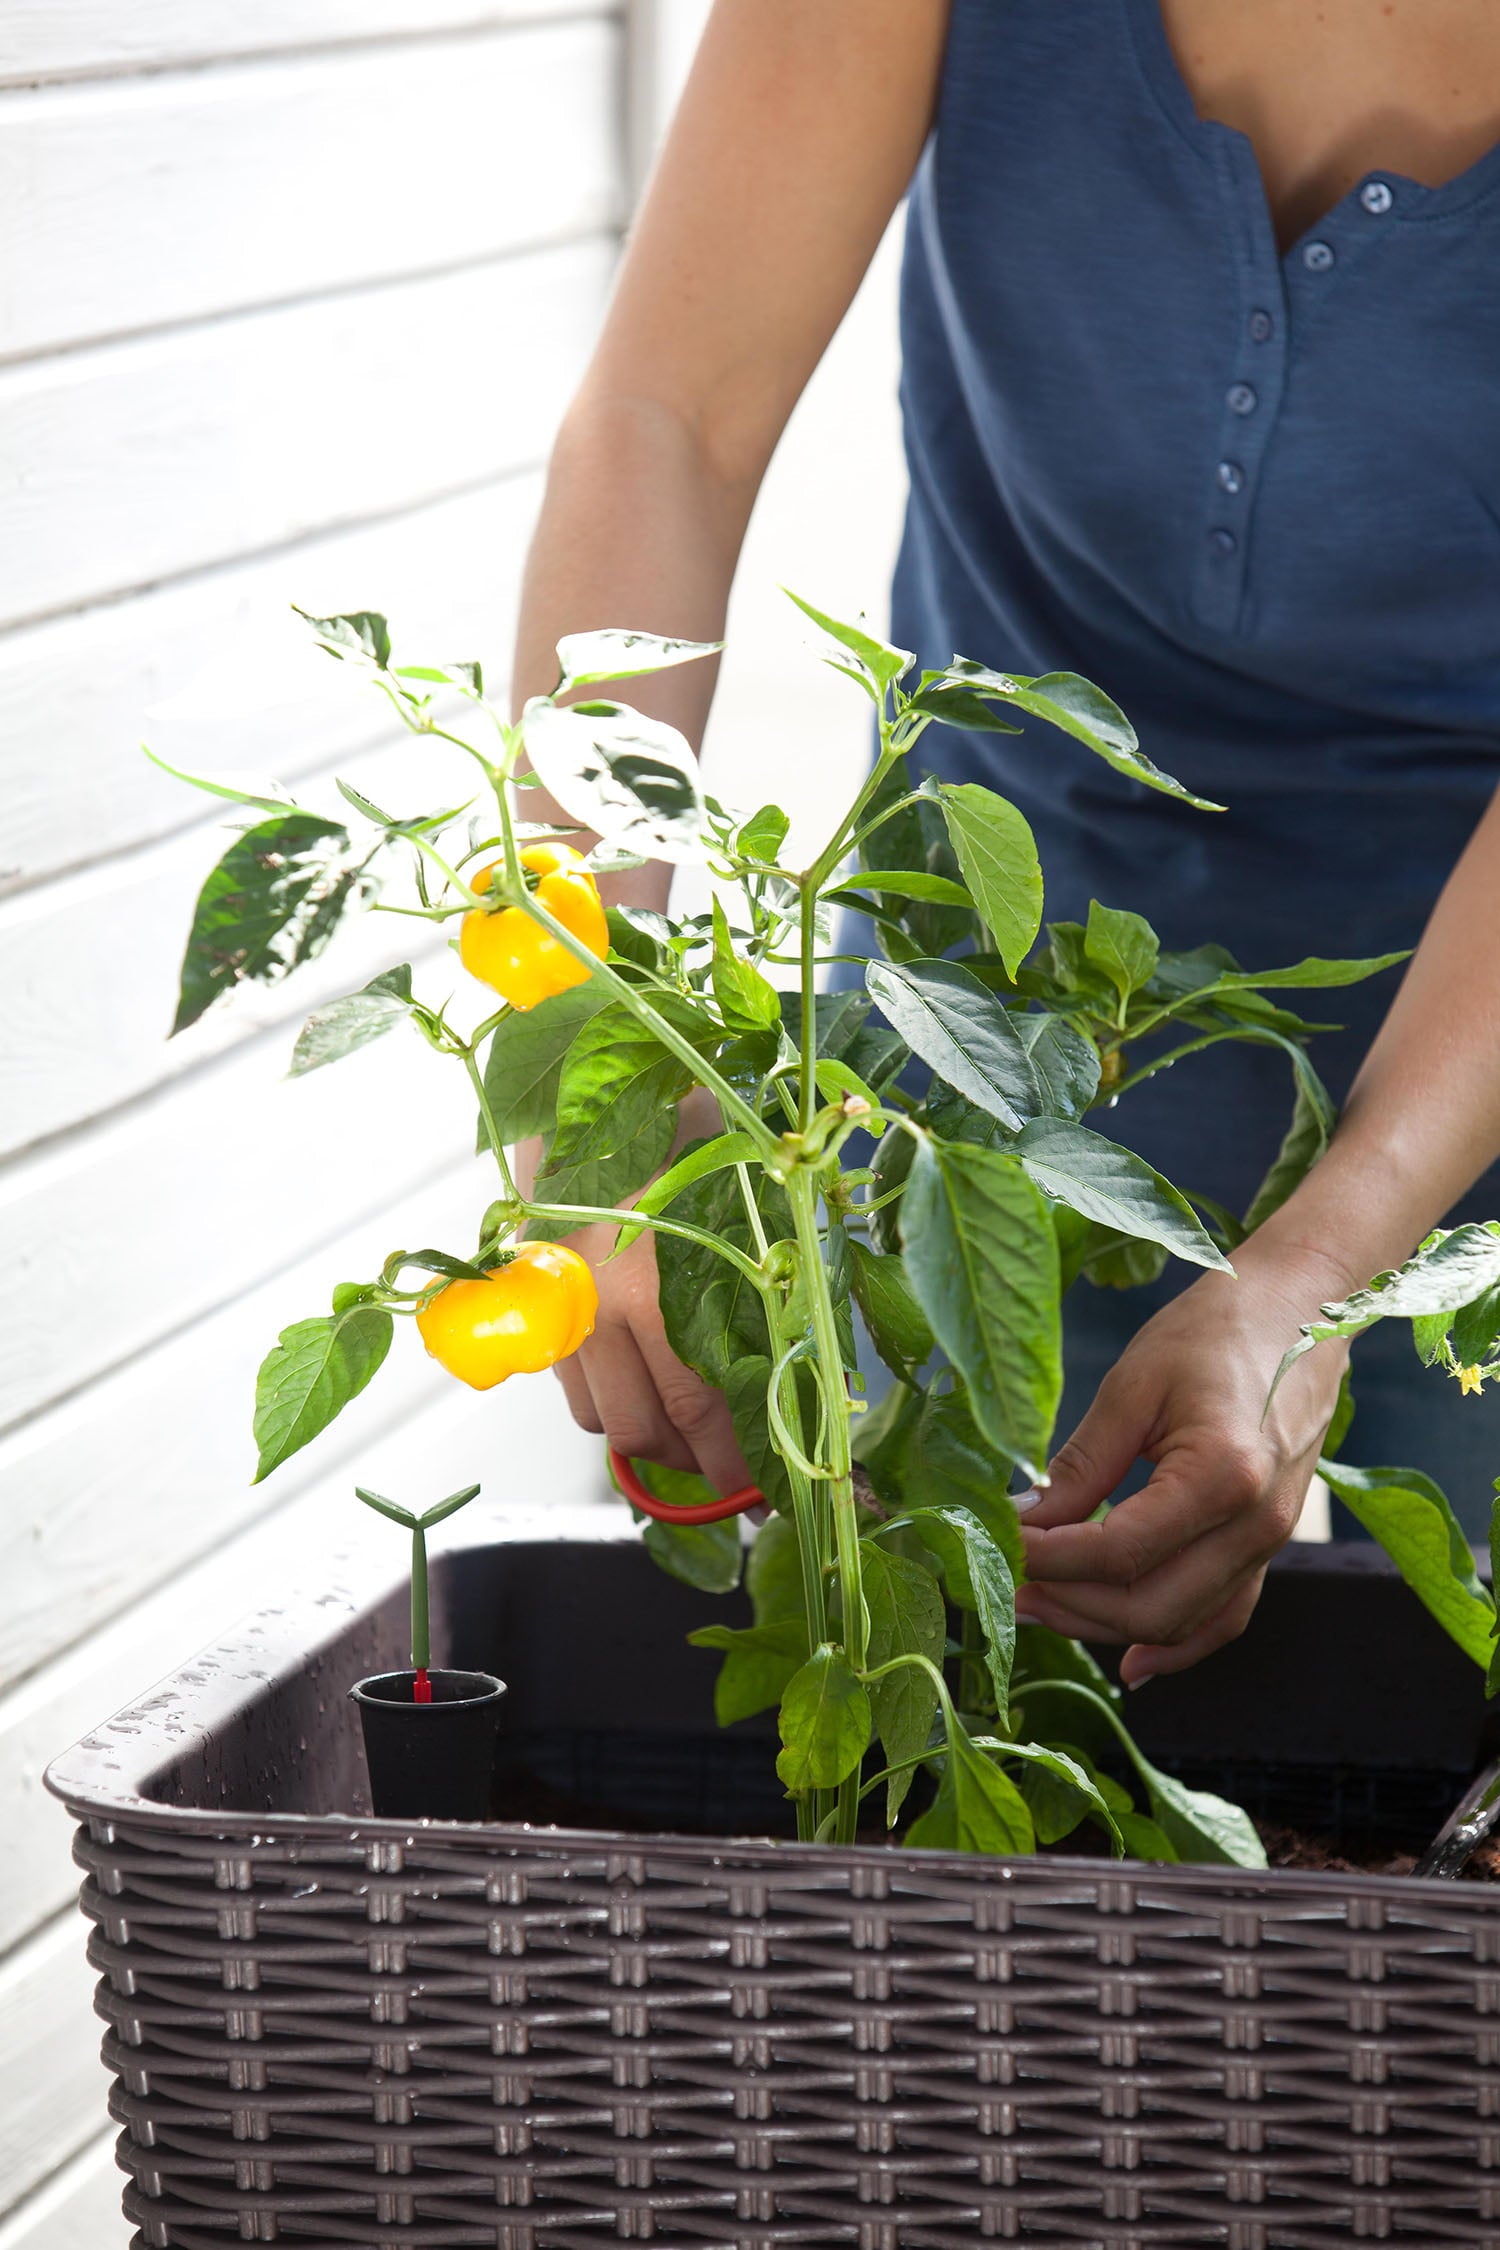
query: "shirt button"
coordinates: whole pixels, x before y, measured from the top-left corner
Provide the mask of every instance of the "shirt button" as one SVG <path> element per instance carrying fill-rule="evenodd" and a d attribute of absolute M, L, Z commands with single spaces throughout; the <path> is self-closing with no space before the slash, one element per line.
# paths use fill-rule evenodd
<path fill-rule="evenodd" d="M 1335 264 L 1335 254 L 1333 248 L 1326 241 L 1314 240 L 1305 245 L 1302 255 L 1304 265 L 1310 270 L 1316 272 L 1325 272 Z"/>
<path fill-rule="evenodd" d="M 1255 410 L 1258 403 L 1257 395 L 1254 389 L 1247 383 L 1240 382 L 1231 386 L 1226 395 L 1226 401 L 1231 410 L 1241 416 L 1247 416 Z"/>
<path fill-rule="evenodd" d="M 1237 543 L 1233 533 L 1226 528 L 1218 527 L 1211 530 L 1208 535 L 1208 542 L 1211 549 L 1215 554 L 1227 557 L 1235 552 Z"/>
<path fill-rule="evenodd" d="M 1274 332 L 1274 322 L 1270 313 L 1262 309 L 1257 309 L 1251 313 L 1248 325 L 1251 338 L 1259 344 L 1270 340 Z"/>
<path fill-rule="evenodd" d="M 1218 484 L 1223 491 L 1232 495 L 1240 494 L 1244 484 L 1244 471 L 1239 463 L 1225 459 L 1217 465 L 1216 476 Z"/>
<path fill-rule="evenodd" d="M 1360 201 L 1366 211 L 1373 215 L 1383 215 L 1392 209 L 1394 198 L 1390 186 L 1383 180 L 1375 179 L 1366 183 L 1360 192 Z"/>

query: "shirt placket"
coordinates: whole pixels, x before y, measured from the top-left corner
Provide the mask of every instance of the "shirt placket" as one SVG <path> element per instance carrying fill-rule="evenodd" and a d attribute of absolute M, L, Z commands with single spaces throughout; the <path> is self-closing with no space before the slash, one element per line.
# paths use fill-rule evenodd
<path fill-rule="evenodd" d="M 1203 509 L 1193 601 L 1202 622 L 1226 634 L 1243 628 L 1255 507 L 1283 402 L 1292 338 L 1315 326 L 1344 270 L 1389 220 L 1397 200 L 1391 182 L 1375 173 L 1329 214 L 1311 237 L 1299 242 L 1284 260 L 1278 252 L 1253 151 L 1237 138 L 1220 150 L 1220 182 L 1234 234 L 1238 290 L 1236 330 L 1222 369 L 1222 392 L 1211 455 L 1203 464 Z"/>

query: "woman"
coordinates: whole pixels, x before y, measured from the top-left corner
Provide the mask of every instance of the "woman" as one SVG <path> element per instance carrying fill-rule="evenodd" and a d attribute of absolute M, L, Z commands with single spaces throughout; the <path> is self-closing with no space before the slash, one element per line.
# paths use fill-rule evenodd
<path fill-rule="evenodd" d="M 1236 1256 L 1237 1281 L 1208 1274 L 1143 1316 L 1140 1299 L 1083 1291 L 1069 1377 L 1078 1424 L 1028 1511 L 1029 1614 L 1066 1632 L 1125 1641 L 1128 1682 L 1187 1666 L 1240 1631 L 1304 1499 L 1342 1373 L 1332 1346 L 1303 1359 L 1262 1425 L 1269 1379 L 1301 1320 L 1406 1255 L 1500 1154 L 1500 814 L 1488 811 L 1500 755 L 1500 10 L 1465 0 L 1071 0 L 719 0 L 589 372 L 559 437 L 523 601 L 517 690 L 545 690 L 559 633 L 604 620 L 717 638 L 744 525 L 772 447 L 901 196 L 913 185 L 903 292 L 904 406 L 913 491 L 893 599 L 893 637 L 931 665 L 957 651 L 1024 671 L 1081 670 L 1123 703 L 1157 762 L 1230 809 L 1217 820 L 1135 788 L 1055 739 L 929 734 L 922 746 L 947 776 L 982 776 L 1018 801 L 1038 833 L 1053 917 L 1083 918 L 1090 896 L 1147 912 L 1170 947 L 1216 940 L 1251 965 L 1419 948 L 1393 1001 L 1390 977 L 1336 996 L 1347 1031 L 1318 1048 L 1345 1115 L 1329 1154 Z M 576 1418 L 629 1451 L 700 1469 L 725 1489 L 745 1480 L 724 1408 L 667 1350 L 646 1241 L 600 1274 L 605 1306 L 594 1342 L 560 1371 Z M 1235 1047 L 1142 1089 L 1118 1122 L 1169 1175 L 1243 1209 L 1278 1142 L 1290 1101 L 1274 1054 Z M 1483 1523 L 1500 1431 L 1380 1331 L 1361 1352 L 1363 1458 L 1407 1459 L 1451 1477 L 1470 1529 Z M 700 666 L 655 682 L 651 707 L 697 738 L 712 684 Z M 1085 1520 L 1143 1456 L 1151 1479 L 1097 1525 Z M 621 895 L 662 905 L 666 871 L 644 870 Z"/>

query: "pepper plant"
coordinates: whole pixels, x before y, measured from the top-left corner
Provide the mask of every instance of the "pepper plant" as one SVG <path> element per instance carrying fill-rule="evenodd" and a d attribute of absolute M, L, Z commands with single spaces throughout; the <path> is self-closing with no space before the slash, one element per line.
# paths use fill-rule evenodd
<path fill-rule="evenodd" d="M 559 682 L 511 724 L 486 700 L 478 666 L 394 665 L 386 622 L 372 612 L 310 620 L 328 654 L 363 671 L 412 731 L 458 745 L 474 763 L 472 804 L 397 817 L 340 781 L 353 821 L 204 779 L 254 816 L 204 886 L 184 961 L 179 1026 L 243 979 L 278 980 L 320 951 L 343 914 L 360 905 L 458 932 L 458 956 L 504 1000 L 474 1022 L 472 999 L 426 1001 L 403 965 L 309 1017 L 291 1069 L 319 1068 L 403 1024 L 467 1072 L 495 1185 L 470 1249 L 393 1250 L 373 1279 L 339 1287 L 330 1312 L 288 1327 L 260 1370 L 255 1425 L 263 1476 L 312 1439 L 374 1376 L 404 1315 L 455 1374 L 482 1387 L 577 1348 L 594 1309 L 588 1269 L 543 1272 L 536 1251 L 589 1224 L 615 1228 L 614 1253 L 653 1232 L 666 1333 L 679 1357 L 721 1391 L 770 1514 L 747 1559 L 752 1626 L 709 1626 L 694 1639 L 723 1655 L 716 1696 L 722 1721 L 778 1709 L 781 1774 L 804 1839 L 852 1840 L 866 1801 L 894 1827 L 923 1774 L 908 1844 L 1025 1853 L 1091 1821 L 1118 1853 L 1264 1864 L 1254 1829 L 1239 1809 L 1158 1773 L 1129 1738 L 1116 1690 L 1082 1648 L 1014 1615 L 1023 1558 L 1010 1484 L 1043 1480 L 1062 1381 L 1061 1312 L 1066 1290 L 1151 1279 L 1169 1256 L 1222 1271 L 1243 1231 L 1280 1202 L 1325 1144 L 1334 1115 L 1281 990 L 1350 984 L 1400 957 L 1246 970 L 1219 946 L 1165 952 L 1145 919 L 1112 903 L 1046 928 L 1035 839 L 1017 807 L 983 786 L 914 779 L 908 760 L 930 725 L 1010 733 L 1049 724 L 1135 782 L 1213 811 L 1149 761 L 1117 706 L 1075 674 L 1025 678 L 963 659 L 914 674 L 909 654 L 802 604 L 833 664 L 873 706 L 879 746 L 869 777 L 810 864 L 787 864 L 788 816 L 770 803 L 742 817 L 705 794 L 683 737 L 600 691 L 713 649 L 626 630 L 571 635 L 559 645 Z M 1146 1077 L 1226 1040 L 1279 1048 L 1294 1071 L 1294 1118 L 1280 1157 L 1244 1220 L 1171 1183 L 1094 1121 Z M 717 892 L 707 915 L 597 910 L 596 876 L 651 859 L 707 864 Z M 738 1524 L 649 1528 L 657 1559 L 704 1590 L 727 1590 L 741 1575 Z M 867 964 L 836 949 L 844 908 L 870 917 L 883 957 Z M 892 1384 L 869 1411 L 856 1358 L 856 1309 Z M 715 1129 L 682 1147 L 678 1105 L 696 1087 L 716 1105 Z M 529 1194 L 512 1175 L 508 1147 L 541 1134 L 547 1155 Z M 539 781 L 576 829 L 521 818 Z M 697 1481 L 645 1469 L 664 1499 L 702 1499 Z M 821 990 L 828 967 L 854 988 Z"/>
<path fill-rule="evenodd" d="M 1500 1377 L 1500 1222 L 1435 1229 L 1401 1267 L 1383 1273 L 1346 1299 L 1325 1304 L 1284 1356 L 1276 1384 L 1296 1360 L 1323 1342 L 1354 1341 L 1381 1320 L 1408 1320 L 1421 1363 L 1458 1381 L 1460 1397 L 1480 1395 L 1486 1382 Z M 1333 1492 L 1392 1557 L 1406 1582 L 1457 1644 L 1485 1671 L 1487 1696 L 1500 1695 L 1500 1632 L 1493 1585 L 1500 1582 L 1500 1479 L 1489 1523 L 1493 1583 L 1487 1587 L 1477 1575 L 1473 1550 L 1443 1490 L 1420 1470 L 1407 1467 L 1359 1467 L 1324 1458 L 1318 1468 Z M 1336 1423 L 1329 1444 L 1340 1441 Z"/>

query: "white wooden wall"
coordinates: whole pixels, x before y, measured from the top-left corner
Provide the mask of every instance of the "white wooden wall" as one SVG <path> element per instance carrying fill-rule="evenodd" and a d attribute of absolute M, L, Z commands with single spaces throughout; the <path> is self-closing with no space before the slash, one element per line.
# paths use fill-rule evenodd
<path fill-rule="evenodd" d="M 252 1491 L 248 1412 L 254 1365 L 276 1332 L 399 1241 L 466 1239 L 487 1191 L 469 1152 L 472 1121 L 432 1057 L 394 1041 L 305 1084 L 283 1082 L 290 1033 L 309 1003 L 406 954 L 400 922 L 366 922 L 299 986 L 249 1000 L 167 1045 L 175 970 L 195 886 L 221 846 L 211 804 L 154 772 L 135 748 L 143 732 L 186 762 L 250 766 L 317 789 L 330 766 L 398 788 L 403 752 L 349 678 L 304 673 L 285 607 L 387 606 L 411 654 L 481 655 L 502 680 L 518 571 L 551 431 L 598 321 L 627 200 L 625 34 L 616 0 L 10 0 L 0 15 L 0 206 L 7 216 L 0 340 L 0 1226 L 8 1288 L 0 1366 L 0 2247 L 9 2250 L 117 2250 L 124 2240 L 65 1820 L 39 1789 L 47 1757 L 274 1588 L 290 1561 L 346 1523 L 353 1472 L 420 1492 L 549 1452 L 561 1492 L 597 1481 L 595 1447 L 569 1443 L 550 1384 L 521 1387 L 487 1408 L 445 1381 L 403 1335 L 383 1378 L 317 1450 Z M 282 702 L 144 717 L 214 663 L 239 665 L 260 649 L 284 676 Z"/>
<path fill-rule="evenodd" d="M 7 234 L 0 328 L 0 1226 L 8 1290 L 0 1365 L 0 2250 L 122 2250 L 124 2241 L 65 1819 L 39 1789 L 48 1757 L 278 1587 L 289 1564 L 346 1530 L 352 1478 L 419 1493 L 489 1473 L 494 1493 L 595 1490 L 597 1447 L 573 1433 L 548 1382 L 458 1398 L 403 1335 L 379 1381 L 314 1450 L 253 1491 L 247 1410 L 255 1365 L 275 1332 L 398 1241 L 462 1241 L 487 1193 L 447 1069 L 400 1035 L 308 1082 L 283 1081 L 290 1036 L 308 1006 L 406 955 L 399 922 L 366 922 L 288 989 L 247 997 L 167 1045 L 176 967 L 194 887 L 222 845 L 214 814 L 137 755 L 142 733 L 180 762 L 255 768 L 319 793 L 331 769 L 399 795 L 411 758 L 336 666 L 305 671 L 285 607 L 385 606 L 411 657 L 481 657 L 498 683 L 548 435 L 598 320 L 622 220 L 707 8 L 690 0 L 6 0 L 0 11 L 0 198 Z M 866 755 L 864 713 L 811 661 L 775 583 L 880 617 L 899 504 L 889 247 L 795 419 L 756 516 L 731 628 L 763 654 L 729 660 L 707 752 L 717 787 L 737 802 L 780 794 L 812 839 Z M 212 697 L 194 680 L 266 655 L 281 699 Z M 790 687 L 799 721 L 775 739 L 765 706 Z"/>

